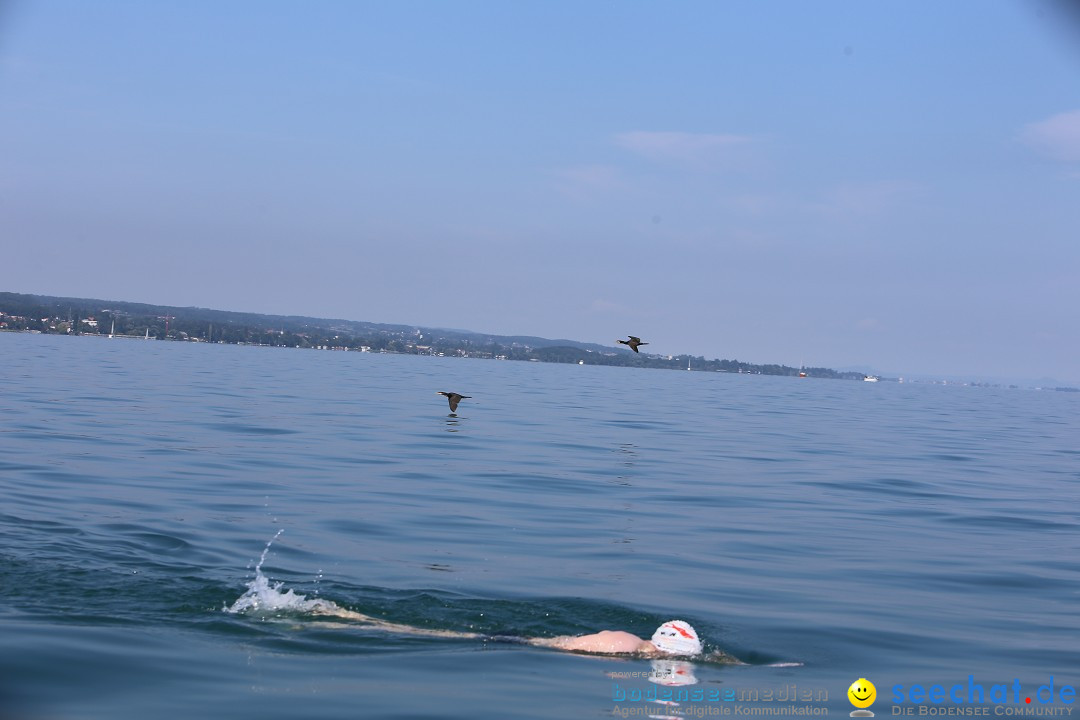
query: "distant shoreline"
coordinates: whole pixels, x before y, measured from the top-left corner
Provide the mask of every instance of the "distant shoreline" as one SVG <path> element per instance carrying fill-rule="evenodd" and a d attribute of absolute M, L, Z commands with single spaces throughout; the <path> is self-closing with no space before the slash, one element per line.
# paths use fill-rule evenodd
<path fill-rule="evenodd" d="M 342 347 L 295 346 L 252 343 L 228 343 L 224 341 L 213 341 L 185 339 L 174 337 L 161 338 L 151 337 L 149 340 L 183 343 L 196 343 L 256 347 L 370 353 L 379 354 L 461 357 L 476 359 L 493 359 L 480 355 L 434 355 L 427 353 L 391 350 L 358 350 Z M 1065 386 L 1048 387 L 966 381 L 913 379 L 905 380 L 894 379 L 893 382 L 901 382 L 909 384 L 1008 389 L 1076 393 L 1080 393 L 1080 388 Z M 114 334 L 111 338 L 108 334 L 95 333 L 65 334 L 35 330 L 0 328 L 0 333 L 34 334 L 41 335 L 69 337 L 87 337 L 104 339 L 147 340 L 146 336 Z M 726 374 L 759 375 L 770 375 L 770 373 L 754 372 L 744 372 L 740 373 L 723 370 L 710 371 L 693 369 L 694 372 L 714 372 Z M 609 364 L 613 367 L 642 367 L 652 369 L 647 366 L 615 365 Z M 555 362 L 559 364 L 571 364 L 535 359 L 531 362 Z M 792 375 L 780 375 L 788 378 Z"/>
<path fill-rule="evenodd" d="M 470 331 L 293 316 L 281 316 L 92 299 L 32 295 L 0 292 L 0 329 L 36 331 L 51 334 L 86 334 L 201 342 L 427 355 L 667 369 L 856 380 L 863 380 L 863 373 L 837 371 L 827 368 L 797 368 L 779 364 L 758 364 L 732 360 L 708 360 L 701 356 L 634 353 L 623 347 L 528 336 L 508 336 L 479 333 Z"/>
<path fill-rule="evenodd" d="M 86 335 L 137 340 L 148 339 L 240 345 L 439 356 L 609 366 L 860 381 L 869 379 L 904 383 L 902 378 L 867 376 L 859 372 L 840 372 L 827 368 L 797 368 L 780 364 L 758 364 L 732 360 L 706 359 L 700 356 L 634 353 L 625 348 L 528 336 L 509 336 L 408 325 L 400 325 L 295 316 L 283 316 L 91 299 L 47 296 L 0 292 L 0 331 L 63 335 Z M 1017 384 L 918 380 L 923 383 L 1019 388 Z M 1080 392 L 1070 387 L 1038 388 Z"/>

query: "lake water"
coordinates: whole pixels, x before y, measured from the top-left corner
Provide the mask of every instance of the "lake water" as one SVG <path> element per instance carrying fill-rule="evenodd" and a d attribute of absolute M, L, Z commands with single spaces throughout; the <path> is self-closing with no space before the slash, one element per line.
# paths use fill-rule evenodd
<path fill-rule="evenodd" d="M 1080 685 L 1080 398 L 1070 393 L 808 379 L 0 333 L 0 718 L 589 718 L 642 713 L 698 717 L 780 707 L 787 688 L 813 693 L 818 715 L 848 716 L 847 686 L 860 677 L 877 685 L 877 716 L 929 706 L 907 695 L 913 685 L 980 687 L 1009 686 L 1007 702 L 980 705 L 994 711 L 1073 709 L 1061 688 Z M 647 702 L 664 667 L 644 659 L 584 656 L 484 640 L 405 636 L 323 618 L 310 610 L 313 600 L 424 628 L 547 637 L 613 628 L 648 636 L 664 619 L 691 621 L 711 649 L 724 649 L 746 665 L 697 662 L 680 667 L 704 696 L 669 705 Z M 439 389 L 470 394 L 452 418 Z M 1053 678 L 1055 705 L 1035 694 Z M 743 692 L 735 703 L 716 695 Z"/>

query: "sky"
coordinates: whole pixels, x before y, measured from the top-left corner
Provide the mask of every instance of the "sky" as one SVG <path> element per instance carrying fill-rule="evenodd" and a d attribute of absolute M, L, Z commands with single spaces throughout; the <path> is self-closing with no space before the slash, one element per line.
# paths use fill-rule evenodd
<path fill-rule="evenodd" d="M 605 343 L 632 333 L 648 341 L 652 352 L 893 373 L 1080 381 L 1080 23 L 1049 0 L 666 2 L 160 0 L 0 0 L 0 291 L 408 324 Z"/>

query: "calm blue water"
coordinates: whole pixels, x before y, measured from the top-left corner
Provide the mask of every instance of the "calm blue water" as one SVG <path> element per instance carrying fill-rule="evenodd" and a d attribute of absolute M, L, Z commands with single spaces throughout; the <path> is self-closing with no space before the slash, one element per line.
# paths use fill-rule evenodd
<path fill-rule="evenodd" d="M 1076 394 L 836 381 L 1 333 L 0 338 L 0 717 L 467 718 L 605 717 L 643 703 L 615 702 L 614 692 L 659 686 L 610 673 L 650 672 L 648 660 L 590 657 L 474 640 L 399 636 L 318 617 L 305 609 L 314 598 L 386 619 L 435 629 L 543 636 L 617 628 L 648 636 L 661 621 L 677 617 L 692 622 L 712 649 L 723 648 L 748 665 L 692 665 L 698 689 L 826 689 L 830 715 L 847 717 L 846 687 L 862 676 L 878 685 L 877 715 L 889 715 L 892 685 L 1021 682 L 1027 694 L 1043 683 L 1080 685 L 1080 398 Z M 229 613 L 257 578 L 268 579 L 275 608 Z M 438 389 L 472 395 L 452 418 Z"/>

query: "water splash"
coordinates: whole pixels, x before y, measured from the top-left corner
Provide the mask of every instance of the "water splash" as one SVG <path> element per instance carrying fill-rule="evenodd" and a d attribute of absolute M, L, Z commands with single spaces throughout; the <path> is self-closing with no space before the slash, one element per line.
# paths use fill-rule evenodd
<path fill-rule="evenodd" d="M 249 582 L 246 590 L 232 605 L 225 607 L 223 611 L 232 614 L 242 614 L 264 616 L 270 616 L 316 614 L 337 614 L 344 610 L 331 601 L 317 598 L 311 599 L 290 589 L 283 592 L 284 582 L 273 583 L 261 572 L 272 544 L 285 531 L 281 528 L 266 545 L 255 568 L 255 577 Z"/>

